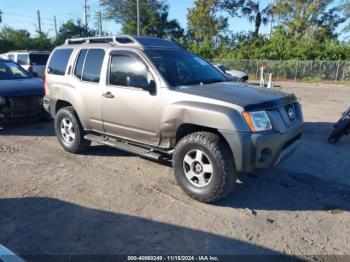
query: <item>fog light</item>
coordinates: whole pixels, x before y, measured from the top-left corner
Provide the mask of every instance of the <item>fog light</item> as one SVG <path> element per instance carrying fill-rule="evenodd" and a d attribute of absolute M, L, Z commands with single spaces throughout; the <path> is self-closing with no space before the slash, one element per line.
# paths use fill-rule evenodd
<path fill-rule="evenodd" d="M 264 163 L 268 161 L 271 158 L 272 152 L 270 148 L 266 148 L 262 150 L 259 155 L 259 161 L 260 163 Z"/>

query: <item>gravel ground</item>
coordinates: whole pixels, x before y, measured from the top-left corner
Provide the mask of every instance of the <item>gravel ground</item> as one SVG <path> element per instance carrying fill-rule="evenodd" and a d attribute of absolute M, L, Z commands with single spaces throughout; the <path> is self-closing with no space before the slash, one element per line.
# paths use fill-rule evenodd
<path fill-rule="evenodd" d="M 63 151 L 56 140 L 51 123 L 27 121 L 12 122 L 6 130 L 0 130 L 0 243 L 21 255 L 49 255 L 162 254 L 244 254 L 285 254 L 305 256 L 310 255 L 350 255 L 350 171 L 350 139 L 346 138 L 333 147 L 325 142 L 332 126 L 349 104 L 350 98 L 350 86 L 341 85 L 303 84 L 290 82 L 278 84 L 280 89 L 295 93 L 302 100 L 306 124 L 302 144 L 295 154 L 286 162 L 275 169 L 251 174 L 242 174 L 233 193 L 225 199 L 213 205 L 202 204 L 187 197 L 176 184 L 170 165 L 166 163 L 157 163 L 103 146 L 95 145 L 85 155 L 72 155 Z"/>

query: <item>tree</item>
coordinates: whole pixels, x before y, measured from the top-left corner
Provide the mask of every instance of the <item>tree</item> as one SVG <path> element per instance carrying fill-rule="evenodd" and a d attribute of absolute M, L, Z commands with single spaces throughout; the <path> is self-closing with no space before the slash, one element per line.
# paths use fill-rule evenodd
<path fill-rule="evenodd" d="M 333 0 L 301 0 L 277 0 L 273 11 L 279 18 L 282 25 L 287 31 L 289 35 L 299 38 L 312 37 L 318 37 L 322 39 L 336 38 L 336 28 L 346 20 L 342 17 L 340 17 L 337 7 L 332 7 L 335 1 Z"/>
<path fill-rule="evenodd" d="M 85 26 L 79 18 L 75 23 L 74 21 L 70 19 L 65 23 L 60 26 L 59 31 L 57 37 L 55 41 L 55 45 L 59 45 L 63 44 L 66 39 L 72 38 L 85 37 L 86 35 L 86 31 Z M 88 28 L 87 36 L 89 37 L 94 36 L 97 34 L 95 30 L 89 29 Z"/>
<path fill-rule="evenodd" d="M 168 20 L 169 12 L 169 7 L 164 0 L 140 0 L 140 11 L 141 15 L 140 20 L 140 31 L 141 35 L 151 36 L 165 38 L 177 38 L 182 36 L 184 31 L 183 30 L 176 20 Z M 104 14 L 105 18 L 109 19 L 122 24 L 122 31 L 126 34 L 137 34 L 137 8 L 135 0 L 100 0 L 100 4 L 104 9 Z"/>
<path fill-rule="evenodd" d="M 30 33 L 28 31 L 24 30 L 16 30 L 10 27 L 6 26 L 4 27 L 3 27 L 0 33 L 0 39 L 4 42 L 6 42 L 7 46 L 5 51 L 23 49 L 29 49 L 31 45 Z"/>
<path fill-rule="evenodd" d="M 3 13 L 0 8 L 0 23 L 2 23 L 2 15 Z"/>
<path fill-rule="evenodd" d="M 187 15 L 189 35 L 198 43 L 204 44 L 210 46 L 216 43 L 218 39 L 222 36 L 222 34 L 228 27 L 228 18 L 218 14 L 222 7 L 222 4 L 220 0 L 195 0 L 195 6 L 189 10 Z"/>
<path fill-rule="evenodd" d="M 239 11 L 244 4 L 246 0 L 223 0 L 221 4 L 221 8 L 225 11 L 227 11 L 232 17 L 239 16 Z"/>
<path fill-rule="evenodd" d="M 344 14 L 346 20 L 349 20 L 350 18 L 350 2 L 349 0 L 345 0 L 345 1 L 340 7 L 341 10 L 343 10 Z M 350 32 L 350 23 L 349 23 L 345 26 L 344 31 L 345 33 Z"/>
<path fill-rule="evenodd" d="M 265 7 L 263 8 L 262 9 L 260 0 L 246 0 L 241 10 L 242 14 L 248 18 L 250 22 L 254 23 L 255 25 L 255 29 L 254 33 L 256 37 L 257 36 L 259 35 L 260 28 L 262 24 L 265 25 L 267 24 L 272 15 L 272 6 L 273 5 L 269 4 Z"/>

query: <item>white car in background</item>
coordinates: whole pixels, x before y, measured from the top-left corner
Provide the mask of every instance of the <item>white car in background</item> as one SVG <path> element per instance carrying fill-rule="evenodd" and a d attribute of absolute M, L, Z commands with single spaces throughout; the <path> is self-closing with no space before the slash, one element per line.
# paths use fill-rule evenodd
<path fill-rule="evenodd" d="M 17 63 L 21 66 L 27 71 L 34 76 L 36 76 L 42 78 L 44 77 L 44 73 L 48 58 L 49 58 L 50 52 L 48 51 L 30 51 L 27 50 L 23 51 L 11 51 L 6 53 L 2 55 L 2 58 L 6 59 L 11 60 Z"/>
<path fill-rule="evenodd" d="M 225 74 L 231 78 L 231 76 L 233 81 L 243 82 L 247 82 L 249 78 L 248 74 L 244 72 L 236 70 L 231 70 L 227 68 L 224 64 L 215 64 L 213 65 Z"/>

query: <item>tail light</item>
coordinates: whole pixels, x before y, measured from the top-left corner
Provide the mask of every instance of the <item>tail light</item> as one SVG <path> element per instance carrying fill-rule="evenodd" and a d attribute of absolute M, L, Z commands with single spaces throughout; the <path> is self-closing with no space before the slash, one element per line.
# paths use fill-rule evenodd
<path fill-rule="evenodd" d="M 33 73 L 33 68 L 30 66 L 28 69 L 29 74 L 30 73 Z"/>

